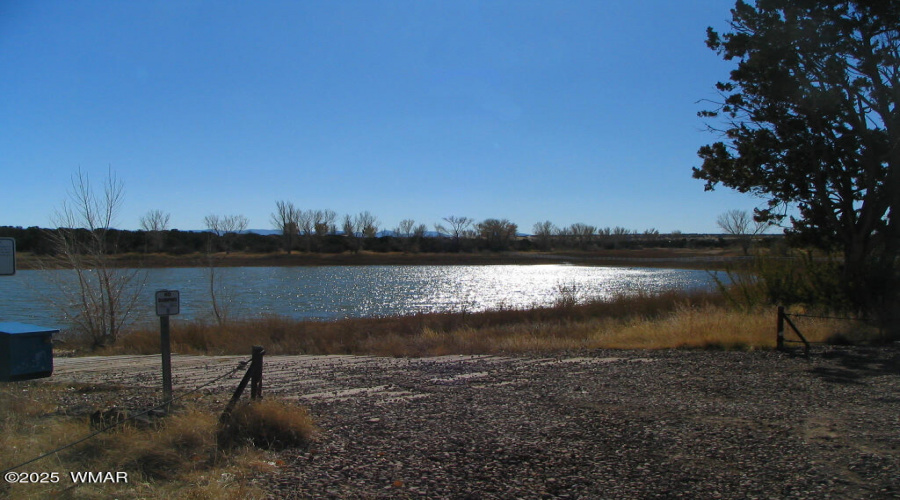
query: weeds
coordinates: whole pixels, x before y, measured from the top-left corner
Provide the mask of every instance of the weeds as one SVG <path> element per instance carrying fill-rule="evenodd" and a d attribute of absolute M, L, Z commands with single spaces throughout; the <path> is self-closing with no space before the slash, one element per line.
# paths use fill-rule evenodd
<path fill-rule="evenodd" d="M 57 474 L 58 482 L 46 484 L 0 484 L 0 498 L 42 499 L 65 492 L 65 498 L 226 498 L 245 499 L 264 498 L 263 492 L 247 486 L 245 480 L 261 467 L 272 467 L 264 458 L 264 452 L 253 445 L 303 446 L 313 438 L 314 426 L 305 408 L 267 399 L 263 404 L 242 405 L 237 410 L 244 420 L 233 420 L 223 427 L 218 420 L 218 408 L 202 402 L 161 419 L 158 425 L 147 427 L 124 425 L 34 463 L 16 470 L 22 472 L 38 471 Z M 73 387 L 35 382 L 0 386 L 0 446 L 5 451 L 0 456 L 0 470 L 25 462 L 42 453 L 83 438 L 91 432 L 85 410 L 69 416 L 56 402 L 73 393 Z M 84 484 L 75 487 L 67 474 L 71 471 L 121 471 L 127 473 L 128 483 Z M 222 435 L 241 436 L 222 446 Z"/>
<path fill-rule="evenodd" d="M 559 282 L 556 287 L 557 293 L 558 294 L 554 305 L 559 308 L 569 308 L 573 307 L 579 303 L 580 298 L 577 284 L 573 283 L 566 285 Z"/>
<path fill-rule="evenodd" d="M 227 449 L 243 445 L 250 445 L 265 449 L 281 449 L 291 447 L 303 447 L 309 444 L 316 432 L 316 428 L 306 408 L 290 405 L 280 401 L 267 399 L 253 401 L 237 406 L 230 414 L 217 436 L 219 445 Z"/>
<path fill-rule="evenodd" d="M 481 312 L 461 311 L 378 318 L 354 318 L 335 321 L 300 321 L 272 316 L 243 320 L 233 320 L 224 325 L 197 321 L 179 321 L 172 326 L 172 351 L 181 354 L 246 354 L 251 345 L 264 345 L 268 354 L 359 354 L 393 356 L 416 356 L 452 353 L 493 353 L 564 348 L 583 345 L 579 331 L 583 326 L 598 322 L 619 321 L 635 318 L 651 321 L 669 314 L 682 302 L 693 306 L 722 304 L 723 300 L 718 294 L 702 292 L 692 293 L 672 292 L 615 297 L 608 300 L 583 301 L 577 300 L 577 289 L 571 287 L 557 306 L 523 309 L 505 309 Z M 158 332 L 154 327 L 128 334 L 116 347 L 104 349 L 98 354 L 154 354 L 159 352 Z"/>
<path fill-rule="evenodd" d="M 535 307 L 523 310 L 508 309 L 480 312 L 463 311 L 382 318 L 362 318 L 333 321 L 298 321 L 277 317 L 266 317 L 254 320 L 236 320 L 224 326 L 198 322 L 180 322 L 172 329 L 173 351 L 184 354 L 246 354 L 251 345 L 264 345 L 269 354 L 349 354 L 391 356 L 431 356 L 449 354 L 499 354 L 599 348 L 663 348 L 692 347 L 755 348 L 775 346 L 775 310 L 756 301 L 739 307 L 732 306 L 735 294 L 751 295 L 749 283 L 746 291 L 730 291 L 731 295 L 712 292 L 641 294 L 589 301 L 568 300 L 578 292 L 574 288 L 555 307 Z M 126 336 L 117 348 L 104 353 L 154 354 L 158 352 L 158 332 L 151 329 Z"/>

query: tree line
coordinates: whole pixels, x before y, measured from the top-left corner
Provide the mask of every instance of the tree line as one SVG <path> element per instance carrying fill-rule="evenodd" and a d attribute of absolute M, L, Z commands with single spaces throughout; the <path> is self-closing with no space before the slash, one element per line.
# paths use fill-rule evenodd
<path fill-rule="evenodd" d="M 174 255 L 226 252 L 270 253 L 285 252 L 321 253 L 370 252 L 443 253 L 477 252 L 627 249 L 648 247 L 667 248 L 706 248 L 730 246 L 734 240 L 718 235 L 690 236 L 677 232 L 663 234 L 654 229 L 639 231 L 619 227 L 600 227 L 583 223 L 559 226 L 547 220 L 533 225 L 531 234 L 522 234 L 516 224 L 506 219 L 489 218 L 481 221 L 468 217 L 451 215 L 430 226 L 405 218 L 393 229 L 382 228 L 377 217 L 368 211 L 339 217 L 335 211 L 324 209 L 298 209 L 292 203 L 278 201 L 269 222 L 281 234 L 261 234 L 248 231 L 250 222 L 244 215 L 209 215 L 204 218 L 205 231 L 186 231 L 168 227 L 170 215 L 158 210 L 151 210 L 140 219 L 140 230 L 105 229 L 107 253 L 164 253 Z M 56 228 L 0 226 L 0 236 L 16 238 L 18 251 L 51 256 L 60 250 L 53 234 L 62 230 L 70 231 L 77 240 L 91 238 L 91 230 L 83 228 Z"/>

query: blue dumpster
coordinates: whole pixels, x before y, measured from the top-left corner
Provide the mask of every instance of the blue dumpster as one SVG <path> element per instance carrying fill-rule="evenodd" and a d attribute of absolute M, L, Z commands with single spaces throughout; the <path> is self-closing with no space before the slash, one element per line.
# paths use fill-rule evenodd
<path fill-rule="evenodd" d="M 52 334 L 60 332 L 56 329 L 15 322 L 0 322 L 0 381 L 19 381 L 47 377 L 51 376 L 53 369 Z"/>

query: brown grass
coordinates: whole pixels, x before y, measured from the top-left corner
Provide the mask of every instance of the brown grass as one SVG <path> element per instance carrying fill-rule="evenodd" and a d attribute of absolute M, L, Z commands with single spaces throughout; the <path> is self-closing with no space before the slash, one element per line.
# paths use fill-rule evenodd
<path fill-rule="evenodd" d="M 379 318 L 357 318 L 334 321 L 299 321 L 273 316 L 244 320 L 234 320 L 221 325 L 196 321 L 173 321 L 171 335 L 173 352 L 185 354 L 246 354 L 252 345 L 263 345 L 269 354 L 361 354 L 398 356 L 431 355 L 453 352 L 468 353 L 495 353 L 508 351 L 507 346 L 514 346 L 513 351 L 521 352 L 526 344 L 537 350 L 563 348 L 573 341 L 579 345 L 581 325 L 604 321 L 638 318 L 654 320 L 670 313 L 681 303 L 691 307 L 722 302 L 719 295 L 710 293 L 696 293 L 690 294 L 671 292 L 661 294 L 632 296 L 577 304 L 562 299 L 557 307 L 535 307 L 523 310 L 507 309 L 473 313 L 466 311 Z M 159 352 L 159 331 L 151 327 L 124 336 L 116 346 L 107 349 L 99 354 L 150 354 Z M 526 337 L 495 343 L 490 332 L 506 331 L 517 336 L 524 330 Z"/>
<path fill-rule="evenodd" d="M 638 349 L 685 348 L 770 348 L 775 346 L 776 309 L 772 307 L 736 308 L 726 305 L 726 297 L 717 293 L 668 293 L 616 297 L 611 300 L 574 303 L 563 296 L 556 307 L 536 307 L 524 310 L 507 309 L 475 313 L 461 312 L 427 314 L 399 317 L 347 319 L 336 321 L 298 321 L 277 317 L 232 321 L 222 325 L 184 321 L 172 322 L 172 352 L 186 354 L 248 354 L 252 345 L 263 345 L 269 354 L 348 354 L 394 356 L 430 356 L 448 354 L 500 354 L 600 348 Z M 159 352 L 158 330 L 151 328 L 126 335 L 116 347 L 105 350 L 103 354 L 151 354 Z M 846 323 L 827 321 L 803 321 L 803 333 L 812 341 L 822 341 L 851 329 Z"/>
<path fill-rule="evenodd" d="M 74 485 L 68 474 L 72 471 L 122 471 L 128 473 L 128 484 L 81 485 L 66 491 L 63 496 L 67 498 L 119 498 L 252 499 L 265 497 L 262 492 L 246 485 L 246 480 L 259 469 L 269 469 L 276 466 L 274 461 L 267 460 L 265 453 L 251 445 L 276 441 L 281 446 L 303 445 L 311 439 L 315 428 L 305 408 L 268 400 L 264 403 L 238 407 L 244 414 L 250 406 L 253 426 L 236 420 L 223 427 L 217 419 L 222 406 L 203 403 L 179 411 L 161 420 L 159 425 L 147 428 L 125 425 L 98 435 L 80 444 L 23 467 L 17 468 L 16 472 L 57 473 L 58 482 L 41 484 L 10 484 L 0 481 L 0 498 L 42 499 L 54 496 Z M 0 387 L 0 453 L 0 470 L 22 463 L 48 451 L 78 440 L 92 433 L 86 415 L 70 416 L 55 404 L 64 393 L 73 391 L 71 387 L 43 382 L 23 382 Z M 220 435 L 227 432 L 236 433 L 244 438 L 230 441 L 228 448 L 220 446 Z"/>
<path fill-rule="evenodd" d="M 218 443 L 226 448 L 244 445 L 250 445 L 265 449 L 281 449 L 291 447 L 305 447 L 311 442 L 317 431 L 311 417 L 305 408 L 270 399 L 262 399 L 239 405 L 231 413 L 218 434 Z"/>

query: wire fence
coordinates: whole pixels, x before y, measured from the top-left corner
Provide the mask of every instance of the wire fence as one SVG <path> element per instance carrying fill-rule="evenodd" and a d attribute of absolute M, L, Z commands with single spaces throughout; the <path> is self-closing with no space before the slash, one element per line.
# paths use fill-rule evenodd
<path fill-rule="evenodd" d="M 791 313 L 785 315 L 791 317 L 798 317 L 819 319 L 836 320 L 856 321 L 865 322 L 870 322 L 870 320 L 866 318 L 842 317 L 832 316 Z"/>
<path fill-rule="evenodd" d="M 174 402 L 197 392 L 215 383 L 228 377 L 232 376 L 240 370 L 246 367 L 251 360 L 240 361 L 234 369 L 207 382 L 191 390 L 177 396 L 173 396 L 161 403 L 155 406 L 134 414 L 129 414 L 126 418 L 120 419 L 113 423 L 109 424 L 90 434 L 26 461 L 0 471 L 0 476 L 25 466 L 36 462 L 55 454 L 83 443 L 99 435 L 112 430 L 128 422 L 144 416 L 161 409 L 167 408 Z"/>
<path fill-rule="evenodd" d="M 812 344 L 826 344 L 826 342 L 816 342 L 807 340 L 801 331 L 790 318 L 804 318 L 828 320 L 849 321 L 857 321 L 867 323 L 871 321 L 867 318 L 847 317 L 843 317 L 827 315 L 821 315 L 794 313 L 787 314 L 783 306 L 778 306 L 777 331 L 777 336 L 776 345 L 779 350 L 783 350 L 786 343 L 803 343 L 807 354 L 808 354 Z M 785 326 L 789 327 L 800 340 L 787 339 L 785 335 Z"/>

